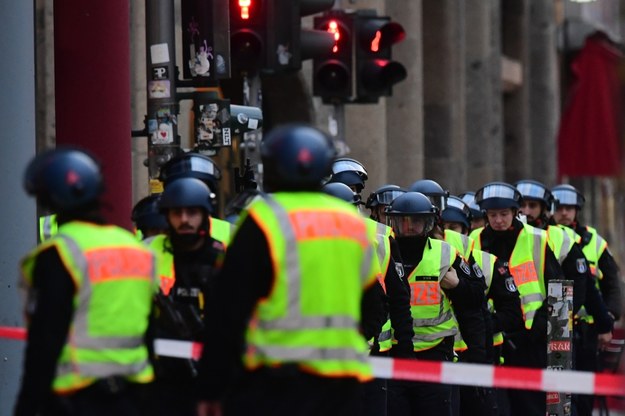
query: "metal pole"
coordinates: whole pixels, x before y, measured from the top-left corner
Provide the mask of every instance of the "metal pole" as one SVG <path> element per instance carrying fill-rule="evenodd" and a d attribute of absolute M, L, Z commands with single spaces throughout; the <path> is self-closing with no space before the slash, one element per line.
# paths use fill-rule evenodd
<path fill-rule="evenodd" d="M 175 25 L 174 0 L 146 0 L 146 36 L 147 108 L 146 125 L 148 136 L 148 164 L 150 188 L 150 193 L 162 193 L 162 184 L 158 179 L 160 172 L 160 167 L 180 151 L 180 139 L 178 135 L 177 120 L 179 109 L 176 93 L 176 84 L 177 76 L 176 72 Z"/>
<path fill-rule="evenodd" d="M 555 371 L 572 370 L 572 351 L 573 329 L 572 315 L 573 311 L 573 280 L 551 280 L 548 285 L 548 319 L 547 368 Z M 547 392 L 547 414 L 557 416 L 569 416 L 571 412 L 571 394 L 563 392 Z"/>

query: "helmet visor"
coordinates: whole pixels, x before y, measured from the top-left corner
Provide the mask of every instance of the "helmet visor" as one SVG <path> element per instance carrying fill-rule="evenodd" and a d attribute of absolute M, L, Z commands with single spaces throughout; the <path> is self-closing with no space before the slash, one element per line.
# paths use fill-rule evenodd
<path fill-rule="evenodd" d="M 375 200 L 376 200 L 378 204 L 385 205 L 390 205 L 394 199 L 401 195 L 405 193 L 405 191 L 401 190 L 389 190 L 391 191 L 380 192 L 382 193 L 375 194 Z"/>
<path fill-rule="evenodd" d="M 569 190 L 564 189 L 562 190 L 554 190 L 553 193 L 554 198 L 556 201 L 556 205 L 566 205 L 579 206 L 578 196 L 576 192 Z"/>
<path fill-rule="evenodd" d="M 333 163 L 332 168 L 332 174 L 335 174 L 347 171 L 351 171 L 355 172 L 364 179 L 367 180 L 367 173 L 363 166 L 359 163 L 355 161 L 351 160 L 338 160 Z"/>
<path fill-rule="evenodd" d="M 393 215 L 388 217 L 388 225 L 394 230 L 396 237 L 412 237 L 425 236 L 432 230 L 434 223 L 434 217 L 431 215 Z"/>

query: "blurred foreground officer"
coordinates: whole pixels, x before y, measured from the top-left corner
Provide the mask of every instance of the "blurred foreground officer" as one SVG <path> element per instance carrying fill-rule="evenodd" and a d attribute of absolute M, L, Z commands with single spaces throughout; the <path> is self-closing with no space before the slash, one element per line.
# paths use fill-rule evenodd
<path fill-rule="evenodd" d="M 169 225 L 168 235 L 159 235 L 148 241 L 158 256 L 159 266 L 160 288 L 156 298 L 155 334 L 157 338 L 174 339 L 189 341 L 199 341 L 203 330 L 203 318 L 206 305 L 212 302 L 214 281 L 219 264 L 223 259 L 224 245 L 208 234 L 210 217 L 213 210 L 211 203 L 211 193 L 207 185 L 198 179 L 187 177 L 174 180 L 166 185 L 159 202 L 159 206 Z M 164 416 L 173 415 L 189 416 L 195 414 L 195 385 L 197 373 L 197 362 L 187 358 L 159 356 L 157 349 L 155 363 L 156 379 L 154 386 L 156 394 L 154 400 L 156 404 L 155 414 Z"/>
<path fill-rule="evenodd" d="M 133 208 L 131 215 L 131 219 L 135 225 L 135 233 L 139 239 L 146 239 L 160 234 L 164 234 L 168 229 L 168 225 L 164 215 L 160 211 L 159 204 L 160 194 L 152 194 L 138 201 Z"/>
<path fill-rule="evenodd" d="M 242 222 L 229 249 L 216 287 L 217 299 L 207 312 L 207 332 L 201 364 L 200 402 L 197 410 L 202 415 L 251 415 L 354 415 L 361 405 L 362 382 L 372 379 L 372 371 L 367 359 L 368 348 L 365 339 L 375 335 L 382 323 L 370 329 L 360 327 L 369 320 L 363 313 L 373 293 L 379 268 L 371 242 L 375 237 L 355 208 L 346 202 L 319 192 L 323 178 L 329 173 L 334 154 L 331 139 L 318 130 L 304 125 L 287 125 L 272 130 L 263 140 L 260 151 L 264 169 L 264 189 L 271 193 L 254 201 L 241 218 Z"/>
<path fill-rule="evenodd" d="M 105 225 L 100 213 L 99 197 L 104 186 L 98 164 L 86 153 L 71 149 L 57 149 L 40 154 L 28 166 L 24 184 L 26 191 L 37 198 L 38 202 L 58 215 L 59 232 L 28 255 L 22 262 L 23 281 L 27 290 L 26 314 L 28 321 L 28 335 L 22 384 L 14 415 L 136 415 L 144 413 L 141 401 L 145 384 L 153 380 L 153 371 L 148 359 L 148 350 L 144 341 L 156 283 L 154 255 L 131 233 L 113 225 Z"/>

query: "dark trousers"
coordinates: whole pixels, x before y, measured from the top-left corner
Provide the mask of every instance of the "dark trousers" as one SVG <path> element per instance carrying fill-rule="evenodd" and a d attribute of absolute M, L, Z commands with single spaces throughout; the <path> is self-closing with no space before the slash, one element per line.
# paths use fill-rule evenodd
<path fill-rule="evenodd" d="M 363 416 L 387 416 L 387 387 L 388 381 L 385 379 L 379 379 L 377 378 L 369 382 L 364 385 L 363 412 Z"/>
<path fill-rule="evenodd" d="M 42 414 L 46 416 L 135 416 L 150 415 L 151 413 L 148 407 L 149 395 L 149 389 L 147 385 L 122 382 L 118 387 L 106 381 L 100 381 L 73 394 L 65 396 L 53 396 L 50 404 Z"/>
<path fill-rule="evenodd" d="M 153 383 L 151 395 L 152 399 L 152 408 L 151 415 L 158 416 L 196 416 L 197 412 L 197 393 L 195 383 L 195 378 L 190 378 L 172 379 L 158 379 Z"/>
<path fill-rule="evenodd" d="M 407 416 L 411 415 L 420 416 L 452 416 L 452 407 L 451 403 L 452 391 L 451 385 L 393 380 L 388 380 L 388 390 L 387 407 L 389 416 Z M 437 361 L 451 361 L 453 353 L 453 338 L 449 338 L 444 341 L 435 348 L 415 353 L 414 357 L 417 359 Z"/>
<path fill-rule="evenodd" d="M 598 371 L 598 335 L 595 329 L 594 325 L 590 325 L 584 322 L 581 322 L 575 326 L 574 339 L 574 365 L 576 370 L 581 371 L 587 371 L 594 372 Z M 592 395 L 585 395 L 577 394 L 572 396 L 573 412 L 573 416 L 591 416 L 593 410 L 595 397 Z"/>
<path fill-rule="evenodd" d="M 253 415 L 264 416 L 321 416 L 326 415 L 359 416 L 362 411 L 363 384 L 352 378 L 327 378 L 304 373 L 294 368 L 281 368 L 279 369 L 263 369 L 245 374 L 234 387 L 231 394 L 224 402 L 224 416 L 231 416 L 235 415 L 246 416 Z"/>
<path fill-rule="evenodd" d="M 516 366 L 534 368 L 546 368 L 547 359 L 546 354 L 547 349 L 545 343 L 535 342 L 529 338 L 529 330 L 512 336 L 505 342 L 503 352 L 506 366 Z M 508 400 L 510 407 L 510 414 L 513 416 L 546 415 L 546 393 L 544 392 L 513 389 L 507 389 Z"/>

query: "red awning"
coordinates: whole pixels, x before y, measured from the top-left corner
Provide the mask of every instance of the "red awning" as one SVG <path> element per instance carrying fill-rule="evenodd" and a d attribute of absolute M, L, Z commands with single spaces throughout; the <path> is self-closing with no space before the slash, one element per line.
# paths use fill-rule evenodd
<path fill-rule="evenodd" d="M 558 138 L 559 176 L 617 176 L 621 171 L 621 107 L 620 100 L 621 88 L 618 73 L 618 69 L 622 54 L 603 34 L 597 33 L 587 38 L 584 47 L 572 63 L 572 70 L 576 79 L 571 91 L 570 98 L 563 111 Z"/>

